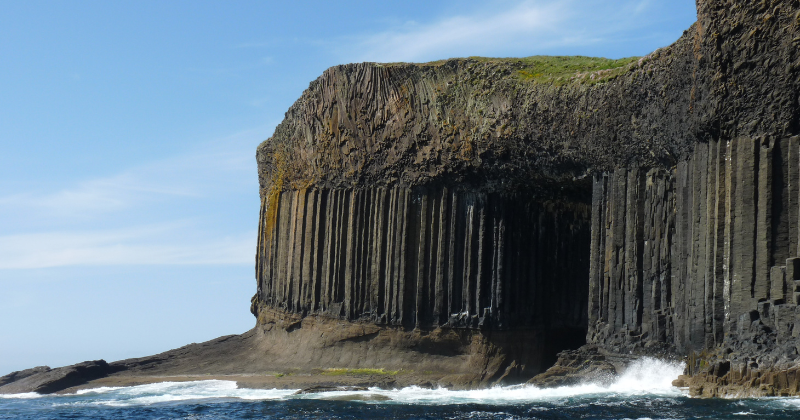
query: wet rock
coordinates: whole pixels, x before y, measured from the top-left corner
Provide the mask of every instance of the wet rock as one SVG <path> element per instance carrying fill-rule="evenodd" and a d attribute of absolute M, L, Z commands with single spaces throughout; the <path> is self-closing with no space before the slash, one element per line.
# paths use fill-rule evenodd
<path fill-rule="evenodd" d="M 379 394 L 354 394 L 352 395 L 332 396 L 323 398 L 323 399 L 335 401 L 389 401 L 393 399 L 385 395 Z"/>
<path fill-rule="evenodd" d="M 1 377 L 0 378 L 0 387 L 15 381 L 20 380 L 33 375 L 51 370 L 50 366 L 40 366 L 20 371 L 16 371 Z"/>
<path fill-rule="evenodd" d="M 47 369 L 33 368 L 40 371 L 16 380 L 0 387 L 0 393 L 6 394 L 35 392 L 42 394 L 48 394 L 57 392 L 67 388 L 85 383 L 91 380 L 103 377 L 107 375 L 113 371 L 104 360 L 99 360 L 95 361 L 89 361 L 69 366 L 52 369 Z"/>
<path fill-rule="evenodd" d="M 366 387 L 360 386 L 347 386 L 325 385 L 317 385 L 308 387 L 295 392 L 295 395 L 308 394 L 330 392 L 345 392 L 362 391 L 366 391 L 370 390 Z"/>
<path fill-rule="evenodd" d="M 560 353 L 556 364 L 544 372 L 530 379 L 527 383 L 542 388 L 548 388 L 577 385 L 584 383 L 592 383 L 607 384 L 612 382 L 617 376 L 618 372 L 616 367 L 595 347 L 589 347 L 574 351 L 565 351 Z"/>

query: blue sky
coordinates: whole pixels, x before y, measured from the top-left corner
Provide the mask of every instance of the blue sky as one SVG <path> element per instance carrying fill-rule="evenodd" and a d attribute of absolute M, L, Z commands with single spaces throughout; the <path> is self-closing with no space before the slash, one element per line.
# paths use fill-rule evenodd
<path fill-rule="evenodd" d="M 362 61 L 426 61 L 463 56 L 587 55 L 614 58 L 643 55 L 673 42 L 697 19 L 693 0 L 640 0 L 611 2 L 590 0 L 466 0 L 382 2 L 240 1 L 136 1 L 4 2 L 0 8 L 0 212 L 0 374 L 41 364 L 57 366 L 98 358 L 112 360 L 147 355 L 226 334 L 242 333 L 254 325 L 248 302 L 255 290 L 253 267 L 259 201 L 254 154 L 257 144 L 270 136 L 286 111 L 313 79 L 332 65 Z"/>

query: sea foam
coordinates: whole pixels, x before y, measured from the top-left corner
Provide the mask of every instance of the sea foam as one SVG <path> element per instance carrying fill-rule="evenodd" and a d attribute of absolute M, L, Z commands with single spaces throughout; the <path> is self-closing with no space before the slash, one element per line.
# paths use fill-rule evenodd
<path fill-rule="evenodd" d="M 671 385 L 672 380 L 682 373 L 684 368 L 682 363 L 643 358 L 633 363 L 613 382 L 606 384 L 589 383 L 573 386 L 544 389 L 529 385 L 522 385 L 459 391 L 442 388 L 427 389 L 414 386 L 390 390 L 371 388 L 367 391 L 350 391 L 317 393 L 294 395 L 296 390 L 269 390 L 238 388 L 234 381 L 212 380 L 185 382 L 167 382 L 127 387 L 106 387 L 79 391 L 80 401 L 71 401 L 67 404 L 86 404 L 116 406 L 146 405 L 186 401 L 219 400 L 329 399 L 360 397 L 373 403 L 436 404 L 514 404 L 541 401 L 556 401 L 560 399 L 605 396 L 645 395 L 662 396 L 681 396 L 681 391 Z M 374 396 L 389 397 L 385 402 Z"/>
<path fill-rule="evenodd" d="M 44 396 L 44 395 L 33 392 L 29 393 L 9 394 L 0 394 L 0 398 L 5 399 L 31 399 L 40 398 Z"/>
<path fill-rule="evenodd" d="M 260 400 L 281 399 L 293 394 L 297 390 L 269 390 L 238 388 L 236 382 L 223 380 L 206 380 L 202 381 L 176 382 L 165 382 L 127 387 L 103 387 L 78 391 L 78 395 L 82 397 L 79 401 L 70 401 L 65 404 L 85 404 L 115 406 L 127 406 L 146 405 L 187 401 L 216 400 L 228 400 L 232 399 L 245 400 Z"/>
<path fill-rule="evenodd" d="M 366 395 L 375 394 L 386 396 L 395 402 L 417 404 L 467 404 L 471 403 L 492 404 L 515 404 L 524 402 L 547 401 L 586 396 L 618 396 L 631 395 L 682 396 L 682 392 L 671 384 L 685 369 L 682 362 L 669 362 L 651 358 L 642 358 L 632 364 L 614 381 L 607 385 L 593 383 L 553 388 L 540 388 L 530 385 L 520 385 L 473 390 L 457 391 L 442 388 L 430 390 L 413 386 L 395 390 L 383 390 L 372 387 L 369 392 L 337 392 L 321 394 L 310 394 L 304 398 L 325 398 L 358 394 Z"/>

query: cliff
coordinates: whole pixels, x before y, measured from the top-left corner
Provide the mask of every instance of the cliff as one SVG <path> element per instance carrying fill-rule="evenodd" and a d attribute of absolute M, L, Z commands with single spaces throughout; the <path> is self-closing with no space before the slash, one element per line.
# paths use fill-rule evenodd
<path fill-rule="evenodd" d="M 422 64 L 354 64 L 331 68 L 309 86 L 271 137 L 257 150 L 262 204 L 256 267 L 258 289 L 251 308 L 268 335 L 286 315 L 296 320 L 281 331 L 304 329 L 315 318 L 375 327 L 378 332 L 358 338 L 367 342 L 389 330 L 394 334 L 458 332 L 476 337 L 508 336 L 490 347 L 462 347 L 453 353 L 485 361 L 480 381 L 523 379 L 545 370 L 555 359 L 555 353 L 585 344 L 604 354 L 666 354 L 689 358 L 694 393 L 715 395 L 747 380 L 753 390 L 761 372 L 785 371 L 797 356 L 796 337 L 799 223 L 798 56 L 800 5 L 795 1 L 698 1 L 698 21 L 673 45 L 642 58 L 617 60 L 558 57 L 507 59 L 466 58 Z M 786 384 L 752 391 L 798 393 L 796 380 Z M 429 352 L 412 340 L 406 350 Z M 509 343 L 526 342 L 524 352 Z"/>

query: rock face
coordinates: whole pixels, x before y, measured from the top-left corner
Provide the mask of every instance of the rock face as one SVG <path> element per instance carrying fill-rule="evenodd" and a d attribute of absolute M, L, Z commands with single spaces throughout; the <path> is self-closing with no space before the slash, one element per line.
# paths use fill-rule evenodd
<path fill-rule="evenodd" d="M 402 330 L 477 329 L 492 331 L 518 331 L 520 335 L 535 336 L 528 355 L 517 361 L 523 371 L 545 369 L 558 350 L 582 344 L 587 326 L 586 299 L 590 221 L 587 202 L 538 202 L 524 196 L 432 188 L 395 188 L 351 190 L 305 190 L 284 192 L 276 196 L 276 202 L 263 212 L 258 264 L 260 286 L 252 309 L 265 325 L 264 308 L 279 309 L 290 313 L 369 323 Z M 286 327 L 288 331 L 303 326 L 299 321 Z"/>
<path fill-rule="evenodd" d="M 589 204 L 580 202 L 537 202 L 526 197 L 467 191 L 453 191 L 445 188 L 370 188 L 359 190 L 306 190 L 282 192 L 263 214 L 258 263 L 259 285 L 258 302 L 299 314 L 313 313 L 354 321 L 363 321 L 409 329 L 435 327 L 510 329 L 542 324 L 555 329 L 586 328 L 586 297 L 580 295 L 588 286 L 588 241 L 590 234 Z M 559 277 L 560 282 L 539 281 Z"/>
<path fill-rule="evenodd" d="M 604 62 L 562 58 L 463 59 L 424 64 L 357 64 L 329 68 L 288 111 L 285 120 L 257 150 L 262 203 L 256 269 L 258 288 L 251 307 L 268 337 L 278 317 L 297 319 L 281 328 L 288 333 L 306 327 L 304 318 L 329 319 L 394 332 L 459 331 L 486 337 L 499 333 L 518 334 L 528 350 L 520 353 L 501 343 L 492 350 L 462 349 L 470 357 L 480 354 L 486 366 L 524 366 L 521 376 L 539 373 L 555 360 L 555 353 L 587 343 L 605 353 L 691 356 L 689 371 L 697 394 L 724 394 L 731 383 L 754 388 L 760 373 L 791 370 L 800 345 L 798 301 L 800 222 L 800 56 L 800 3 L 793 1 L 698 0 L 698 21 L 675 44 L 641 59 Z M 563 354 L 556 368 L 566 371 L 582 356 L 597 361 L 590 351 Z M 505 377 L 484 367 L 483 377 Z M 797 393 L 796 387 L 779 385 L 780 392 Z"/>
<path fill-rule="evenodd" d="M 698 144 L 692 156 L 669 171 L 642 168 L 622 169 L 595 178 L 593 231 L 606 233 L 593 236 L 590 302 L 590 341 L 629 350 L 653 342 L 665 343 L 682 353 L 697 352 L 724 344 L 727 337 L 746 334 L 753 321 L 759 320 L 784 339 L 799 335 L 793 329 L 797 300 L 795 281 L 800 280 L 800 261 L 798 257 L 798 208 L 800 204 L 799 137 L 773 139 L 764 137 Z"/>

